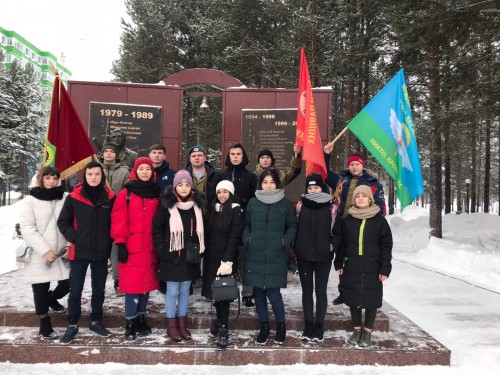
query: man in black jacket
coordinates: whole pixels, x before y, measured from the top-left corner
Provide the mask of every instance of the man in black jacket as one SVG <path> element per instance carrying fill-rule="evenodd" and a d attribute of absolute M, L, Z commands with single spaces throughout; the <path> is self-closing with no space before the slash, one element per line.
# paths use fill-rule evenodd
<path fill-rule="evenodd" d="M 105 285 L 108 272 L 107 261 L 111 253 L 112 239 L 110 235 L 111 213 L 115 198 L 114 193 L 106 186 L 103 168 L 97 161 L 92 161 L 85 166 L 82 186 L 78 185 L 65 201 L 57 222 L 59 230 L 68 241 L 72 243 L 69 251 L 70 267 L 69 283 L 70 289 L 67 318 L 69 326 L 60 341 L 64 344 L 71 343 L 78 333 L 78 322 L 81 315 L 81 297 L 88 267 L 90 266 L 92 283 L 91 312 L 91 324 L 89 329 L 97 335 L 105 337 L 111 334 L 102 324 Z"/>
<path fill-rule="evenodd" d="M 207 204 L 210 205 L 215 197 L 216 193 L 215 190 L 218 179 L 218 171 L 207 159 L 205 149 L 201 146 L 194 146 L 189 149 L 188 154 L 189 160 L 185 168 L 192 176 L 194 186 L 202 195 L 206 200 Z"/>

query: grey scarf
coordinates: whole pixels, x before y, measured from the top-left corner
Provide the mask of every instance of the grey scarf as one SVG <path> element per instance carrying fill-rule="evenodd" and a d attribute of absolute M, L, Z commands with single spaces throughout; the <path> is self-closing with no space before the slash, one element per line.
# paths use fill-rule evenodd
<path fill-rule="evenodd" d="M 257 190 L 255 194 L 256 198 L 263 203 L 268 204 L 273 204 L 278 202 L 284 198 L 284 189 L 274 189 L 270 190 Z"/>
<path fill-rule="evenodd" d="M 331 201 L 331 195 L 326 193 L 320 192 L 322 193 L 306 193 L 302 195 L 304 198 L 313 202 L 320 203 L 326 203 Z"/>
<path fill-rule="evenodd" d="M 380 207 L 379 206 L 374 204 L 374 205 L 364 209 L 356 208 L 358 207 L 353 206 L 349 208 L 348 213 L 352 216 L 357 219 L 367 219 L 373 217 L 380 211 Z"/>

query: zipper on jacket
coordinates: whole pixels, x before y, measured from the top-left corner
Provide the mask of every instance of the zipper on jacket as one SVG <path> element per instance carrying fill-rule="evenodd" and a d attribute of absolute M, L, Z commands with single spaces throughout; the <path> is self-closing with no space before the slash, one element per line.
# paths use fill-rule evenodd
<path fill-rule="evenodd" d="M 269 248 L 269 218 L 271 205 L 267 205 L 266 222 L 266 244 L 265 261 L 265 265 L 264 284 L 264 288 L 262 289 L 266 289 L 267 273 L 268 264 L 267 264 Z"/>
<path fill-rule="evenodd" d="M 361 292 L 360 297 L 361 299 L 359 308 L 360 307 L 361 308 L 363 301 L 364 280 L 364 253 L 363 249 L 364 241 L 364 233 L 366 221 L 366 219 L 363 219 L 360 226 L 359 239 L 358 238 L 359 245 L 359 249 L 358 247 L 359 254 L 362 258 L 362 267 Z"/>

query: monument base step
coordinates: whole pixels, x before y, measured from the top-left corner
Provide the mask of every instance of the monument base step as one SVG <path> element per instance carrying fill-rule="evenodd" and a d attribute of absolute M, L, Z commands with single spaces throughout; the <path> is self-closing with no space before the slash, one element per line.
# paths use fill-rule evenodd
<path fill-rule="evenodd" d="M 257 331 L 240 329 L 231 332 L 230 343 L 226 351 L 216 351 L 215 340 L 209 338 L 206 329 L 192 329 L 193 339 L 179 343 L 175 343 L 167 337 L 165 329 L 154 328 L 152 335 L 132 341 L 125 340 L 123 328 L 111 328 L 112 336 L 105 338 L 95 336 L 88 329 L 87 325 L 80 324 L 80 332 L 72 343 L 68 345 L 59 344 L 58 340 L 42 340 L 38 335 L 38 327 L 4 326 L 0 328 L 0 361 L 16 363 L 87 363 L 102 364 L 108 362 L 133 364 L 230 365 L 262 364 L 267 365 L 289 365 L 299 363 L 315 364 L 403 366 L 412 365 L 450 365 L 450 351 L 393 308 L 387 314 L 391 322 L 391 332 L 373 331 L 373 347 L 366 349 L 350 346 L 347 341 L 351 334 L 350 330 L 326 330 L 324 343 L 311 343 L 300 339 L 301 330 L 288 330 L 286 342 L 282 345 L 274 344 L 274 330 L 265 346 L 256 345 L 255 340 Z M 64 327 L 58 327 L 54 329 L 60 337 L 64 332 Z"/>

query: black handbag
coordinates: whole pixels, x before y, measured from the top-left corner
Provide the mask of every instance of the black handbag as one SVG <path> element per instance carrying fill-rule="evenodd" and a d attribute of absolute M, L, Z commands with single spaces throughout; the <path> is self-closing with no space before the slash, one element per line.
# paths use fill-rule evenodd
<path fill-rule="evenodd" d="M 212 285 L 212 299 L 215 301 L 232 301 L 239 300 L 239 289 L 237 285 L 236 277 L 232 276 L 220 277 L 216 277 Z"/>
<path fill-rule="evenodd" d="M 186 257 L 185 259 L 187 264 L 192 264 L 196 265 L 201 263 L 200 245 L 201 244 L 197 243 L 188 242 L 186 245 Z"/>

